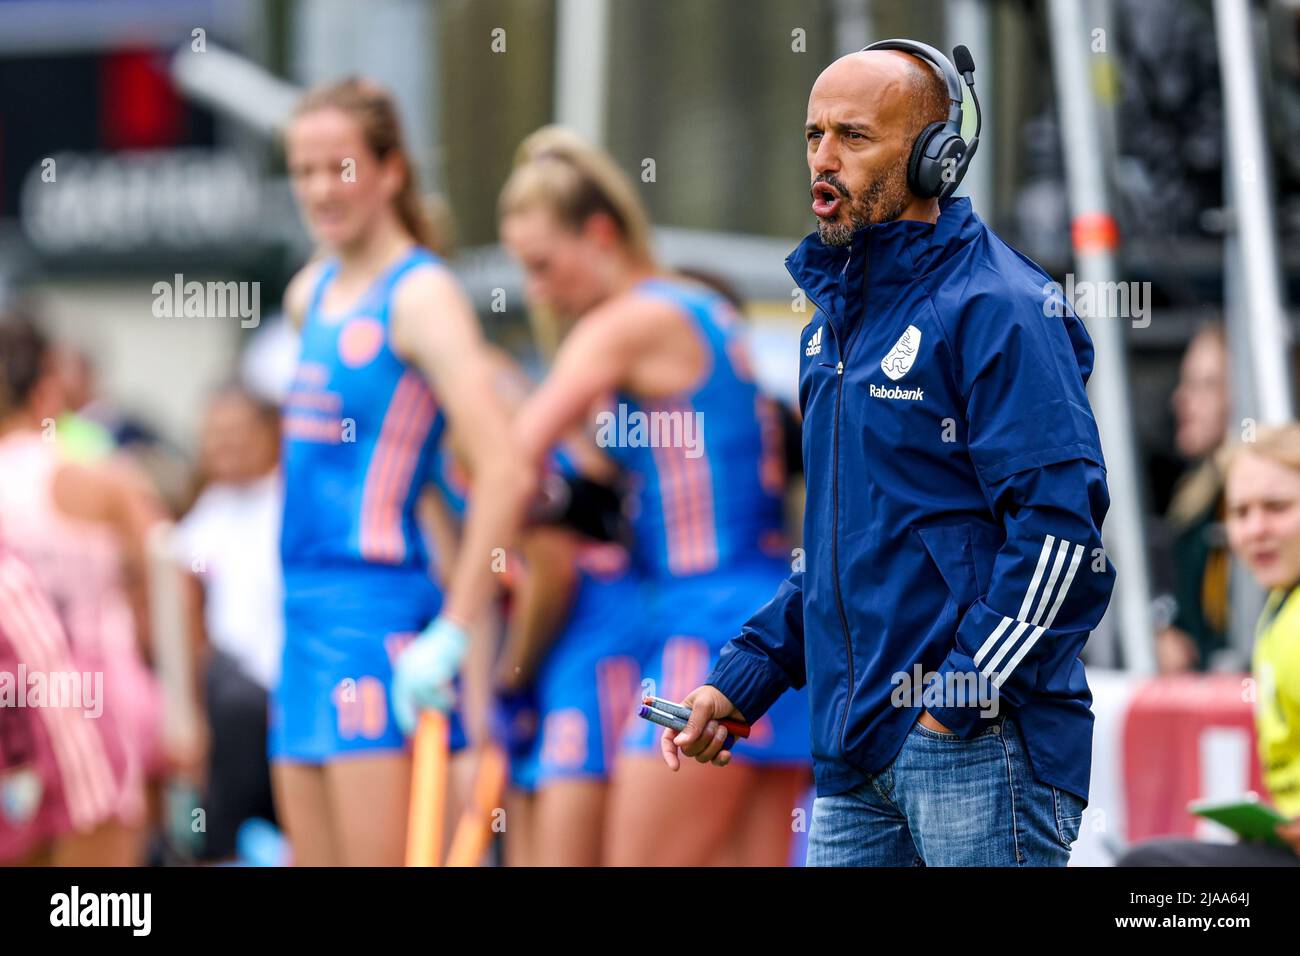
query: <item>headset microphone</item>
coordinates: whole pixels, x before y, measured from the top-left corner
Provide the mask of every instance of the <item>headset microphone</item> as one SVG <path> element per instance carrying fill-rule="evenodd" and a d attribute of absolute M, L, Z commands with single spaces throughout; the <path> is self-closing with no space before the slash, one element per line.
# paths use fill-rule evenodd
<path fill-rule="evenodd" d="M 908 187 L 917 197 L 947 199 L 957 189 L 977 148 L 982 124 L 982 115 L 974 87 L 974 61 L 966 46 L 958 46 L 952 51 L 956 66 L 938 50 L 926 44 L 906 39 L 890 39 L 871 44 L 863 50 L 894 50 L 912 54 L 932 64 L 943 74 L 950 102 L 946 120 L 930 123 L 916 137 L 908 162 Z M 975 134 L 968 144 L 961 137 L 962 113 L 961 78 L 965 80 L 976 110 L 977 126 Z"/>
<path fill-rule="evenodd" d="M 975 64 L 968 48 L 964 45 L 958 45 L 953 50 L 953 61 L 957 70 L 962 76 L 970 92 L 975 109 L 977 124 L 975 133 L 967 145 L 965 153 L 958 162 L 955 171 L 955 181 L 959 183 L 964 176 L 967 168 L 977 149 L 982 125 L 982 113 L 974 85 Z"/>
<path fill-rule="evenodd" d="M 956 68 L 968 85 L 973 85 L 973 75 L 975 68 L 973 59 L 966 45 L 958 45 L 953 50 L 953 63 Z"/>

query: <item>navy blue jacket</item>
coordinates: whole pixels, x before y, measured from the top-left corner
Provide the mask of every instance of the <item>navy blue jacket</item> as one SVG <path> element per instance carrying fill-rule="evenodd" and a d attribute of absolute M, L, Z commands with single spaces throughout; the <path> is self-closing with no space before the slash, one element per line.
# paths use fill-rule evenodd
<path fill-rule="evenodd" d="M 1099 436 L 1084 388 L 1094 360 L 1090 336 L 1045 273 L 998 238 L 961 198 L 944 202 L 938 223 L 899 221 L 864 227 L 846 247 L 827 247 L 812 233 L 787 260 L 787 269 L 817 310 L 801 337 L 800 393 L 807 492 L 803 563 L 723 650 L 709 679 L 753 722 L 787 689 L 810 684 L 812 748 L 819 795 L 842 792 L 891 763 L 922 708 L 964 738 L 1006 713 L 1019 720 L 1037 778 L 1087 799 L 1093 714 L 1080 651 L 1108 605 L 1115 573 L 1102 548 L 1100 530 L 1109 502 Z"/>

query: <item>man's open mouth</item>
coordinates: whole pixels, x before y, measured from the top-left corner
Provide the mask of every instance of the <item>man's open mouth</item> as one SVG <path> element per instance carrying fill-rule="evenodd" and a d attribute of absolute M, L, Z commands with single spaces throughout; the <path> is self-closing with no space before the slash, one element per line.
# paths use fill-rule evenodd
<path fill-rule="evenodd" d="M 815 215 L 821 218 L 829 218 L 834 216 L 837 212 L 842 200 L 841 195 L 829 184 L 825 182 L 817 182 L 811 188 L 811 193 L 813 198 L 812 209 Z"/>

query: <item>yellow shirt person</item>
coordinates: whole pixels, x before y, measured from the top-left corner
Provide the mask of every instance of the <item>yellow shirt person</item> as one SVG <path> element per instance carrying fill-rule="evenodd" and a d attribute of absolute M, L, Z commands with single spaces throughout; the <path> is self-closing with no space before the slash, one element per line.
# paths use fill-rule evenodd
<path fill-rule="evenodd" d="M 1259 752 L 1265 785 L 1277 810 L 1288 817 L 1300 817 L 1300 587 L 1272 591 L 1260 620 L 1253 657 L 1253 670 L 1257 684 L 1256 719 Z"/>

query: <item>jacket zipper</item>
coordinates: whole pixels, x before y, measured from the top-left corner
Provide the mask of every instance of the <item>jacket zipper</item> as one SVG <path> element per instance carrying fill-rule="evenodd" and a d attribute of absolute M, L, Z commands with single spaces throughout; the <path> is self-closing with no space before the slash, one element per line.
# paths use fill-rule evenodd
<path fill-rule="evenodd" d="M 845 750 L 845 738 L 847 719 L 852 700 L 855 682 L 855 672 L 851 639 L 841 591 L 838 561 L 838 516 L 839 438 L 844 369 L 852 339 L 846 341 L 836 366 L 836 387 L 835 418 L 833 429 L 832 513 L 832 565 L 833 587 L 845 645 L 848 669 L 848 685 L 838 733 L 842 756 Z M 827 324 L 830 325 L 830 314 L 810 297 L 810 301 L 827 316 Z M 851 262 L 851 257 L 843 270 L 846 275 Z M 831 333 L 835 335 L 833 327 Z"/>

